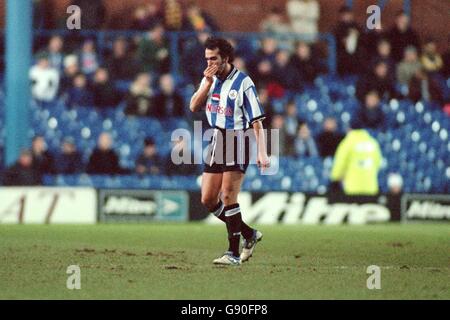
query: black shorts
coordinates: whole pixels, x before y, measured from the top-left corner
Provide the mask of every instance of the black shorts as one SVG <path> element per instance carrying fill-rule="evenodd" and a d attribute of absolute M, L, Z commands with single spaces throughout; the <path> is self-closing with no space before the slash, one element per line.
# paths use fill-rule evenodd
<path fill-rule="evenodd" d="M 209 173 L 221 173 L 229 171 L 240 171 L 245 173 L 250 161 L 250 138 L 245 133 L 252 133 L 246 129 L 238 130 L 226 129 L 228 130 L 215 128 L 214 133 L 208 146 L 207 155 L 203 171 Z"/>

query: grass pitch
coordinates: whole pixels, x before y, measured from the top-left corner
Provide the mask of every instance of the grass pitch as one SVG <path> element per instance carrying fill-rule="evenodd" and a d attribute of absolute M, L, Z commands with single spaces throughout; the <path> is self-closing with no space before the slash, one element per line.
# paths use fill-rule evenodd
<path fill-rule="evenodd" d="M 258 244 L 250 261 L 239 267 L 220 267 L 212 265 L 212 260 L 220 255 L 227 247 L 225 227 L 192 223 L 188 224 L 150 224 L 130 225 L 102 224 L 90 226 L 50 225 L 0 225 L 0 299 L 290 299 L 450 299 L 450 234 L 448 224 L 375 225 L 369 226 L 258 226 L 264 234 L 263 241 Z M 365 272 L 370 264 L 381 267 L 381 290 L 368 290 L 365 284 L 369 275 Z M 79 265 L 81 272 L 81 290 L 66 289 L 68 265 Z"/>

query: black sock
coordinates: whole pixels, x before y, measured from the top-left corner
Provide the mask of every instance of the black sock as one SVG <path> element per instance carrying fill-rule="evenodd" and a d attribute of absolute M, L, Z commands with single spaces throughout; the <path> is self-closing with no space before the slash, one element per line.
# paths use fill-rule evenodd
<path fill-rule="evenodd" d="M 219 200 L 219 202 L 217 205 L 211 212 L 213 214 L 219 219 L 225 223 L 226 223 L 226 219 L 224 211 L 225 211 L 224 208 L 222 200 Z M 248 226 L 242 219 L 242 215 L 240 213 L 241 219 L 241 229 L 242 235 L 245 239 L 249 239 L 253 236 L 254 232 L 254 229 Z"/>
<path fill-rule="evenodd" d="M 228 250 L 232 252 L 234 256 L 239 256 L 239 250 L 241 230 L 241 216 L 240 209 L 238 204 L 233 204 L 224 208 L 224 212 L 226 220 L 227 228 L 228 232 L 229 248 Z"/>

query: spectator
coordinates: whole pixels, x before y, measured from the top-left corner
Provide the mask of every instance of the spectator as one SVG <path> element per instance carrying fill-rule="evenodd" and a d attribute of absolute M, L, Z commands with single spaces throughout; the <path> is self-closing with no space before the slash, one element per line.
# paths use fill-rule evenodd
<path fill-rule="evenodd" d="M 402 176 L 398 173 L 389 173 L 387 181 L 388 188 L 387 207 L 390 208 L 391 213 L 393 220 L 397 220 L 397 221 L 401 219 L 401 203 L 402 203 L 401 199 L 403 191 L 403 180 Z"/>
<path fill-rule="evenodd" d="M 355 22 L 353 12 L 349 7 L 344 6 L 339 9 L 339 22 L 334 30 L 334 34 L 336 38 L 337 60 L 337 66 L 338 74 L 342 76 L 349 75 L 359 74 L 361 70 L 361 64 L 363 44 L 361 38 L 362 33 L 359 25 Z"/>
<path fill-rule="evenodd" d="M 162 22 L 162 18 L 160 14 L 159 9 L 156 3 L 151 2 L 146 5 L 142 5 L 137 7 L 134 11 L 133 16 L 133 20 L 130 29 L 140 31 L 145 31 L 153 28 L 158 24 Z"/>
<path fill-rule="evenodd" d="M 318 24 L 320 16 L 320 6 L 318 0 L 289 0 L 286 5 L 287 13 L 289 17 L 293 31 L 299 34 L 306 36 L 308 42 L 314 42 L 317 40 L 318 30 Z"/>
<path fill-rule="evenodd" d="M 359 121 L 352 121 L 352 130 L 349 131 L 338 147 L 335 156 L 331 174 L 330 192 L 334 193 L 341 189 L 340 184 L 342 183 L 343 189 L 346 195 L 377 195 L 379 190 L 378 181 L 378 173 L 381 167 L 382 156 L 379 144 L 361 125 Z"/>
<path fill-rule="evenodd" d="M 70 108 L 85 107 L 94 105 L 94 98 L 93 94 L 91 90 L 88 86 L 86 76 L 80 72 L 73 80 L 73 85 L 68 91 L 68 95 L 67 103 Z"/>
<path fill-rule="evenodd" d="M 79 64 L 82 72 L 88 76 L 92 75 L 98 68 L 99 66 L 98 56 L 97 55 L 94 42 L 92 39 L 88 39 L 86 40 L 85 40 L 82 46 L 81 52 L 79 54 Z"/>
<path fill-rule="evenodd" d="M 270 124 L 270 130 L 267 135 L 267 141 L 268 151 L 267 149 L 269 155 L 276 155 L 276 151 L 278 150 L 279 155 L 282 156 L 286 155 L 286 130 L 285 125 L 284 118 L 281 114 L 277 114 L 272 117 Z M 278 137 L 278 141 L 273 139 L 275 139 L 274 130 L 276 130 Z"/>
<path fill-rule="evenodd" d="M 282 34 L 289 33 L 291 30 L 290 26 L 284 22 L 284 17 L 283 19 L 282 11 L 277 7 L 272 7 L 269 13 L 266 18 L 264 18 L 260 25 L 260 31 L 266 33 Z"/>
<path fill-rule="evenodd" d="M 20 154 L 19 158 L 16 163 L 5 170 L 3 176 L 3 185 L 8 186 L 27 186 L 42 185 L 42 177 L 37 171 L 33 163 L 33 159 L 32 154 L 29 150 L 22 150 Z"/>
<path fill-rule="evenodd" d="M 92 89 L 94 96 L 94 106 L 103 109 L 111 107 L 115 107 L 120 101 L 121 98 L 119 94 L 112 83 L 109 78 L 109 74 L 107 70 L 103 68 L 100 68 L 95 72 Z"/>
<path fill-rule="evenodd" d="M 324 120 L 323 124 L 323 128 L 322 132 L 318 135 L 316 139 L 319 151 L 321 157 L 325 158 L 326 157 L 333 157 L 339 144 L 344 137 L 341 133 L 338 132 L 337 122 L 335 118 L 329 117 Z"/>
<path fill-rule="evenodd" d="M 136 76 L 138 68 L 137 63 L 132 56 L 128 53 L 128 44 L 126 39 L 122 37 L 115 39 L 113 46 L 113 50 L 111 56 L 107 60 L 106 64 L 111 76 L 114 81 L 119 80 L 132 80 Z"/>
<path fill-rule="evenodd" d="M 164 0 L 162 3 L 162 16 L 165 29 L 169 31 L 177 31 L 188 30 L 187 21 L 186 22 L 183 6 L 179 0 Z"/>
<path fill-rule="evenodd" d="M 146 138 L 144 141 L 144 150 L 139 156 L 136 161 L 136 169 L 135 167 L 136 173 L 141 175 L 148 174 L 156 175 L 163 174 L 165 162 L 163 160 L 159 155 L 155 144 L 153 138 Z"/>
<path fill-rule="evenodd" d="M 365 97 L 369 91 L 376 91 L 381 98 L 385 98 L 389 99 L 394 98 L 398 96 L 395 89 L 395 85 L 393 80 L 389 76 L 388 71 L 388 67 L 386 63 L 382 61 L 378 61 L 373 67 L 373 71 L 358 80 L 356 87 L 356 94 L 357 98 L 361 101 L 365 101 Z"/>
<path fill-rule="evenodd" d="M 269 97 L 278 97 L 284 94 L 284 92 L 280 92 L 278 91 L 274 92 L 274 89 L 280 89 L 271 87 L 269 89 L 269 84 L 274 80 L 274 76 L 273 63 L 268 60 L 261 60 L 256 64 L 256 69 L 253 73 L 253 78 L 257 87 L 268 90 Z"/>
<path fill-rule="evenodd" d="M 385 121 L 385 116 L 381 108 L 380 103 L 380 99 L 379 95 L 377 91 L 373 90 L 368 92 L 365 96 L 364 104 L 357 111 L 355 120 L 361 128 L 383 129 Z"/>
<path fill-rule="evenodd" d="M 47 149 L 46 142 L 42 136 L 35 136 L 32 141 L 32 146 L 31 150 L 33 159 L 33 165 L 36 170 L 38 174 L 42 175 L 47 174 L 51 174 L 55 173 L 54 161 L 53 157 Z"/>
<path fill-rule="evenodd" d="M 410 81 L 414 76 L 419 69 L 421 69 L 421 63 L 419 62 L 416 48 L 412 47 L 413 46 L 408 46 L 405 50 L 404 58 L 397 66 L 397 81 L 402 85 L 408 85 Z"/>
<path fill-rule="evenodd" d="M 396 63 L 402 60 L 404 53 L 405 48 L 409 46 L 414 46 L 415 48 L 419 48 L 419 39 L 416 33 L 410 26 L 410 18 L 405 12 L 401 11 L 402 12 L 397 13 L 395 20 L 395 24 L 392 28 L 388 33 L 388 38 L 393 47 L 392 48 L 392 57 Z"/>
<path fill-rule="evenodd" d="M 311 135 L 308 125 L 304 122 L 299 125 L 298 132 L 297 136 L 295 140 L 295 153 L 297 157 L 315 157 L 319 156 L 318 150 L 315 142 Z"/>
<path fill-rule="evenodd" d="M 286 150 L 285 148 L 286 155 L 291 156 L 295 154 L 295 141 L 297 134 L 299 123 L 297 112 L 297 108 L 294 101 L 289 101 L 286 106 L 286 113 L 284 121 L 284 124 L 286 132 Z"/>
<path fill-rule="evenodd" d="M 93 151 L 89 159 L 87 167 L 87 173 L 92 174 L 106 174 L 111 175 L 124 173 L 119 164 L 119 159 L 117 154 L 112 148 L 113 142 L 110 134 L 104 132 L 100 134 L 98 139 L 97 146 Z"/>
<path fill-rule="evenodd" d="M 435 41 L 430 39 L 424 45 L 422 54 L 420 59 L 423 67 L 426 72 L 433 75 L 438 73 L 443 67 L 443 60 L 441 56 L 437 51 L 437 47 Z"/>
<path fill-rule="evenodd" d="M 317 76 L 322 71 L 319 63 L 316 58 L 312 56 L 311 51 L 311 47 L 307 43 L 303 42 L 299 42 L 297 45 L 295 54 L 291 58 L 290 65 L 296 70 L 300 77 L 305 83 L 312 84 Z"/>
<path fill-rule="evenodd" d="M 184 103 L 183 98 L 175 91 L 174 78 L 169 74 L 165 74 L 160 77 L 159 82 L 160 93 L 155 96 L 153 103 L 155 107 L 155 112 L 154 116 L 161 118 L 162 117 L 180 117 L 184 115 Z"/>
<path fill-rule="evenodd" d="M 385 63 L 387 65 L 388 69 L 388 76 L 394 83 L 395 79 L 395 68 L 396 64 L 392 58 L 391 57 L 391 45 L 388 40 L 384 39 L 381 39 L 379 43 L 377 45 L 377 49 L 376 53 L 373 57 L 369 66 L 372 67 L 381 61 Z M 370 67 L 369 70 L 370 72 Z"/>
<path fill-rule="evenodd" d="M 50 66 L 47 54 L 40 54 L 37 58 L 37 64 L 31 67 L 29 74 L 30 75 L 32 96 L 38 101 L 49 102 L 55 99 L 58 89 L 60 80 L 58 71 Z"/>
<path fill-rule="evenodd" d="M 364 49 L 367 56 L 372 57 L 376 56 L 377 54 L 377 47 L 381 40 L 388 40 L 388 35 L 384 27 L 380 21 L 375 25 L 373 29 L 368 30 L 364 36 Z"/>
<path fill-rule="evenodd" d="M 442 74 L 446 80 L 450 78 L 450 35 L 448 38 L 448 47 L 446 52 L 444 53 L 443 58 L 443 63 L 444 65 L 442 70 Z"/>
<path fill-rule="evenodd" d="M 393 195 L 397 195 L 402 193 L 403 183 L 403 179 L 401 175 L 397 173 L 391 173 L 388 175 L 387 186 L 388 184 L 389 194 Z"/>
<path fill-rule="evenodd" d="M 75 174 L 83 172 L 84 168 L 81 154 L 77 151 L 74 140 L 71 138 L 67 138 L 63 140 L 61 147 L 60 155 L 58 154 L 55 162 L 56 166 L 56 172 L 59 174 Z"/>
<path fill-rule="evenodd" d="M 106 20 L 106 8 L 104 5 L 102 0 L 73 0 L 71 5 L 76 5 L 80 7 L 82 14 L 81 26 L 83 30 L 96 30 L 101 29 L 104 24 Z"/>
<path fill-rule="evenodd" d="M 192 84 L 199 84 L 203 76 L 203 72 L 205 68 L 205 64 L 204 61 L 197 58 L 204 56 L 205 52 L 204 44 L 210 35 L 205 32 L 199 32 L 195 38 L 188 38 L 184 44 L 184 47 L 181 53 L 181 58 L 182 70 L 187 79 L 188 82 Z"/>
<path fill-rule="evenodd" d="M 286 50 L 281 50 L 276 54 L 276 58 L 274 68 L 274 78 L 275 82 L 279 84 L 283 89 L 299 92 L 302 90 L 302 79 L 299 70 L 293 67 L 292 63 L 290 60 L 290 53 Z"/>
<path fill-rule="evenodd" d="M 64 58 L 63 49 L 64 41 L 62 37 L 60 36 L 54 36 L 50 38 L 47 49 L 42 53 L 45 53 L 48 57 L 50 66 L 60 72 L 63 70 L 63 64 Z"/>
<path fill-rule="evenodd" d="M 75 55 L 67 55 L 64 59 L 64 71 L 62 75 L 61 83 L 60 88 L 60 93 L 64 93 L 68 91 L 73 85 L 73 81 L 74 79 L 79 73 L 80 72 L 78 64 L 78 57 Z"/>
<path fill-rule="evenodd" d="M 153 92 L 151 88 L 151 78 L 149 73 L 141 73 L 137 75 L 136 79 L 130 87 L 130 90 L 127 98 L 125 112 L 127 115 L 142 116 L 150 116 L 155 113 L 154 106 L 152 99 L 153 97 Z"/>
<path fill-rule="evenodd" d="M 150 72 L 165 73 L 169 72 L 170 64 L 168 47 L 164 35 L 164 29 L 162 25 L 156 25 L 151 31 L 147 32 L 146 36 L 139 43 L 137 51 L 137 55 L 139 62 L 142 66 L 141 72 Z"/>
<path fill-rule="evenodd" d="M 219 29 L 216 23 L 213 18 L 199 7 L 194 1 L 188 4 L 186 13 L 188 26 L 188 31 L 203 32 L 211 32 L 218 31 Z"/>
<path fill-rule="evenodd" d="M 437 81 L 428 75 L 423 69 L 418 69 L 411 80 L 409 86 L 409 98 L 414 102 L 422 101 L 427 102 L 434 102 L 439 104 L 443 104 L 444 100 L 442 91 L 440 86 Z"/>

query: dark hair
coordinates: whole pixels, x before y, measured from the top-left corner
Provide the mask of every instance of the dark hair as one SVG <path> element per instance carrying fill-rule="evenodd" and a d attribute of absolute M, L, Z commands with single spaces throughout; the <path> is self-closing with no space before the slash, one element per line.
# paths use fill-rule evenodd
<path fill-rule="evenodd" d="M 230 63 L 233 62 L 234 58 L 234 49 L 232 45 L 226 40 L 222 38 L 218 38 L 210 37 L 206 40 L 205 44 L 205 48 L 211 50 L 219 49 L 219 53 L 222 58 L 224 58 L 228 57 Z"/>

